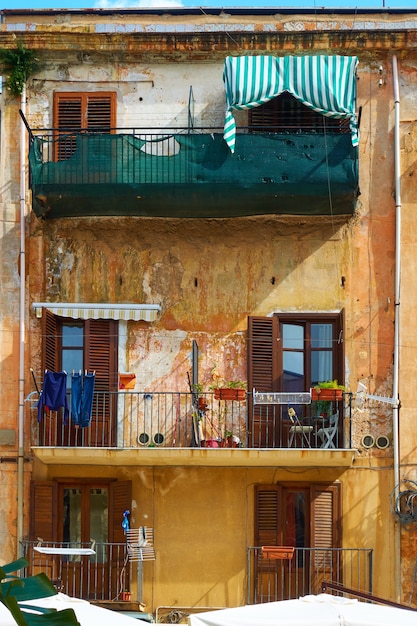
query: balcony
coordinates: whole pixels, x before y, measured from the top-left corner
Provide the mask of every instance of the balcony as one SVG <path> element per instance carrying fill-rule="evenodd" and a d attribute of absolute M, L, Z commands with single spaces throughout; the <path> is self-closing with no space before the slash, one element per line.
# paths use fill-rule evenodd
<path fill-rule="evenodd" d="M 72 596 L 95 601 L 120 601 L 124 590 L 130 587 L 129 583 L 132 579 L 133 571 L 137 569 L 137 563 L 128 562 L 126 543 L 95 543 L 93 556 L 54 554 L 43 554 L 36 551 L 39 541 L 23 541 L 21 545 L 23 550 L 23 555 L 29 563 L 24 575 L 29 576 L 44 572 L 53 583 L 58 590 Z M 42 546 L 57 552 L 71 549 L 77 552 L 81 548 L 89 548 L 90 544 L 86 544 L 63 542 L 42 542 Z"/>
<path fill-rule="evenodd" d="M 323 580 L 340 584 L 372 593 L 373 559 L 372 549 L 349 548 L 295 548 L 291 559 L 265 558 L 261 547 L 249 547 L 247 554 L 247 603 L 250 604 L 297 598 L 303 595 L 320 593 Z M 138 570 L 137 563 L 131 563 L 127 558 L 126 544 L 118 543 L 95 543 L 93 556 L 76 556 L 40 554 L 35 551 L 38 542 L 22 541 L 23 555 L 29 563 L 24 576 L 45 572 L 62 593 L 93 601 L 102 602 L 109 601 L 120 602 L 122 591 L 137 580 L 140 589 L 142 581 L 136 577 L 146 576 L 148 564 L 143 563 L 143 569 Z M 60 549 L 79 548 L 80 544 L 71 543 L 43 542 L 43 546 Z"/>
<path fill-rule="evenodd" d="M 45 219 L 90 216 L 125 216 L 217 218 L 266 214 L 319 215 L 353 215 L 358 189 L 358 172 L 357 149 L 352 147 L 350 134 L 341 132 L 325 133 L 316 129 L 308 129 L 271 132 L 248 127 L 238 129 L 235 154 L 231 153 L 219 128 L 115 129 L 111 132 L 58 134 L 54 129 L 30 131 L 29 160 L 33 210 L 37 216 Z"/>
<path fill-rule="evenodd" d="M 373 565 L 373 553 L 372 549 L 350 548 L 295 548 L 292 557 L 272 550 L 270 554 L 259 546 L 248 549 L 248 588 L 247 603 L 252 604 L 298 598 L 305 595 L 321 593 L 321 586 L 323 581 L 341 584 L 350 588 L 372 593 Z"/>
<path fill-rule="evenodd" d="M 62 410 L 46 412 L 39 424 L 36 419 L 36 398 L 32 397 L 29 403 L 34 426 L 32 444 L 35 454 L 46 463 L 58 462 L 73 464 L 97 462 L 100 454 L 109 459 L 106 450 L 111 450 L 123 464 L 195 464 L 222 465 L 226 459 L 228 465 L 267 465 L 273 461 L 287 465 L 350 466 L 353 458 L 351 447 L 351 394 L 344 394 L 343 400 L 330 403 L 328 415 L 317 415 L 318 408 L 314 402 L 304 406 L 297 406 L 297 417 L 290 419 L 287 405 L 254 404 L 252 394 L 248 393 L 243 401 L 216 399 L 212 391 L 199 399 L 187 392 L 119 392 L 95 392 L 91 422 L 86 428 L 77 427 L 72 423 L 71 414 L 65 424 Z M 338 419 L 331 441 L 321 432 L 330 428 L 331 417 L 336 414 Z M 70 394 L 67 405 L 71 406 Z"/>

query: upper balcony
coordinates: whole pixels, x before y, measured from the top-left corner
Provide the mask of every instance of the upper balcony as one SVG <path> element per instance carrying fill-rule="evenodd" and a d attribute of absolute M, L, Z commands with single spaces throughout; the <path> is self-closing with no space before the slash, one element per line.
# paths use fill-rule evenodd
<path fill-rule="evenodd" d="M 315 215 L 353 215 L 358 189 L 358 172 L 357 151 L 348 132 L 325 132 L 307 125 L 300 128 L 268 132 L 258 127 L 238 128 L 234 155 L 230 150 L 220 128 L 112 129 L 107 132 L 73 132 L 66 134 L 52 130 L 32 132 L 29 155 L 33 210 L 38 217 L 53 218 L 99 216 L 137 216 L 183 218 L 206 218 L 235 217 L 266 214 Z"/>
<path fill-rule="evenodd" d="M 86 427 L 78 427 L 73 423 L 71 412 L 66 422 L 62 411 L 46 411 L 40 422 L 36 421 L 36 399 L 31 409 L 34 424 L 32 445 L 35 455 L 45 464 L 95 464 L 99 461 L 117 465 L 166 465 L 247 466 L 257 467 L 269 465 L 319 467 L 351 467 L 354 454 L 351 443 L 351 394 L 345 393 L 343 399 L 304 405 L 295 403 L 291 405 L 265 403 L 261 400 L 254 402 L 254 395 L 245 392 L 242 399 L 230 399 L 217 398 L 212 391 L 201 398 L 186 392 L 99 392 L 94 392 L 91 421 Z M 67 405 L 71 407 L 70 394 Z M 244 390 L 226 390 L 237 392 Z"/>

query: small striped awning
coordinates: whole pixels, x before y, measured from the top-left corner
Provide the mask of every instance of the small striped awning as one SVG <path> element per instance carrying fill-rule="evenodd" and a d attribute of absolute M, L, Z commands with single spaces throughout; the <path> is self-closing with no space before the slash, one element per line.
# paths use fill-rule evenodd
<path fill-rule="evenodd" d="M 261 55 L 251 56 L 225 57 L 223 77 L 226 94 L 226 113 L 224 129 L 224 138 L 232 153 L 234 152 L 236 133 L 236 125 L 232 109 L 241 110 L 250 109 L 266 103 L 284 92 L 288 92 L 308 107 L 325 116 L 340 119 L 349 119 L 353 147 L 358 145 L 358 129 L 355 109 L 356 103 L 356 71 L 359 59 L 355 56 L 324 55 L 312 56 L 291 56 L 277 57 Z"/>
<path fill-rule="evenodd" d="M 42 310 L 45 308 L 57 316 L 66 317 L 76 319 L 105 319 L 143 321 L 150 322 L 155 321 L 161 309 L 160 305 L 156 304 L 129 304 L 87 303 L 62 303 L 36 302 L 32 305 L 36 313 L 37 317 L 42 317 Z"/>

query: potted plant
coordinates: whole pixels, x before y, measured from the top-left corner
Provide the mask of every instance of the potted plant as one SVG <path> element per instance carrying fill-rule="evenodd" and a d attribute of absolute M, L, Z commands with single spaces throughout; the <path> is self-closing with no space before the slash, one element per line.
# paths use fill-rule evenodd
<path fill-rule="evenodd" d="M 342 400 L 345 389 L 344 385 L 339 385 L 337 380 L 330 380 L 328 381 L 323 381 L 316 384 L 310 391 L 311 395 L 311 399 L 314 401 L 335 401 Z"/>
<path fill-rule="evenodd" d="M 247 385 L 246 381 L 236 380 L 238 381 L 233 381 L 223 382 L 217 385 L 212 387 L 214 392 L 214 398 L 220 400 L 229 400 L 244 401 L 246 398 L 246 391 Z"/>
<path fill-rule="evenodd" d="M 197 407 L 199 411 L 205 412 L 208 408 L 208 403 L 206 398 L 205 398 L 203 394 L 204 392 L 204 388 L 203 384 L 199 383 L 195 383 L 193 384 L 192 385 L 192 390 L 193 394 L 196 399 Z"/>

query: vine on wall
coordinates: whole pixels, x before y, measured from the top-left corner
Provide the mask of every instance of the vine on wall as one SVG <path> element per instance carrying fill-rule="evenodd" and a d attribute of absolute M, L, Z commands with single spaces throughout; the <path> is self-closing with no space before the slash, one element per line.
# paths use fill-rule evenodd
<path fill-rule="evenodd" d="M 0 64 L 1 68 L 7 75 L 6 86 L 12 95 L 16 97 L 20 96 L 23 90 L 24 85 L 30 75 L 34 73 L 39 68 L 39 62 L 34 52 L 25 48 L 20 41 L 16 49 L 0 49 Z"/>

